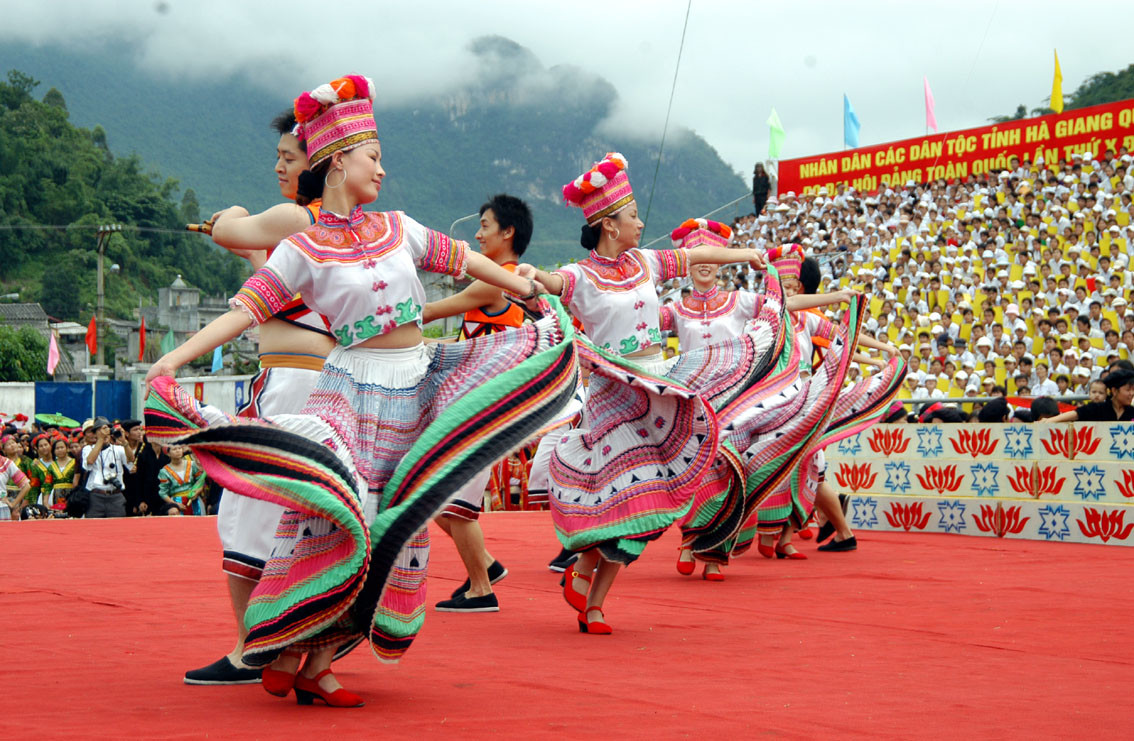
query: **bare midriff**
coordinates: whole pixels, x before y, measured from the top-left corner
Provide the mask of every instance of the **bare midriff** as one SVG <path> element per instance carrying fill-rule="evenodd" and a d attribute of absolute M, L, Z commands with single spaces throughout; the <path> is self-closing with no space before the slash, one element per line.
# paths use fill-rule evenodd
<path fill-rule="evenodd" d="M 327 356 L 336 344 L 332 338 L 288 323 L 277 319 L 269 319 L 259 326 L 259 353 L 300 353 L 315 354 Z"/>
<path fill-rule="evenodd" d="M 416 323 L 410 323 L 401 326 L 388 333 L 372 337 L 360 343 L 357 347 L 380 349 L 396 349 L 412 347 L 423 343 L 422 331 Z"/>

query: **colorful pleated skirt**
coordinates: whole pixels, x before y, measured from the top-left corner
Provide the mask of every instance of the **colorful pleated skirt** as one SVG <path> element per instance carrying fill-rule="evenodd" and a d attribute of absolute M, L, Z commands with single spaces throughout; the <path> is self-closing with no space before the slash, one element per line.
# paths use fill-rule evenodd
<path fill-rule="evenodd" d="M 762 380 L 774 366 L 783 339 L 776 320 L 766 320 L 739 337 L 683 354 L 676 361 L 653 358 L 625 358 L 610 354 L 581 337 L 577 341 L 580 366 L 590 371 L 590 383 L 580 426 L 553 436 L 555 444 L 549 466 L 549 496 L 557 536 L 565 547 L 578 552 L 596 547 L 605 559 L 624 564 L 633 562 L 650 542 L 676 522 L 683 521 L 695 535 L 700 548 L 724 543 L 741 524 L 743 493 L 741 465 L 737 450 L 723 446 L 717 409 L 727 409 Z M 773 317 L 782 314 L 781 304 L 772 299 L 766 306 Z"/>
<path fill-rule="evenodd" d="M 547 316 L 533 324 L 458 343 L 420 345 L 400 350 L 337 349 L 331 353 L 302 413 L 259 420 L 236 419 L 198 403 L 170 378 L 155 380 L 146 410 L 147 430 L 153 440 L 188 444 L 210 477 L 233 492 L 283 505 L 290 511 L 280 522 L 272 555 L 246 609 L 247 637 L 243 661 L 250 666 L 266 666 L 287 647 L 305 651 L 367 637 L 378 659 L 395 662 L 407 650 L 423 622 L 429 542 L 426 525 L 471 478 L 505 454 L 551 429 L 576 390 L 578 375 L 573 328 L 558 301 L 550 298 L 544 307 Z"/>

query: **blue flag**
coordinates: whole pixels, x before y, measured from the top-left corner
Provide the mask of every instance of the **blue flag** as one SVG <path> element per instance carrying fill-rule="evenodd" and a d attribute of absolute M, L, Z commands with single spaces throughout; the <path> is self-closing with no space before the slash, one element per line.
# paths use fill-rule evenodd
<path fill-rule="evenodd" d="M 859 138 L 860 124 L 848 97 L 844 93 L 844 142 L 847 147 L 856 148 L 859 146 Z"/>
<path fill-rule="evenodd" d="M 214 350 L 212 361 L 211 372 L 216 373 L 223 369 L 223 346 L 217 346 Z"/>

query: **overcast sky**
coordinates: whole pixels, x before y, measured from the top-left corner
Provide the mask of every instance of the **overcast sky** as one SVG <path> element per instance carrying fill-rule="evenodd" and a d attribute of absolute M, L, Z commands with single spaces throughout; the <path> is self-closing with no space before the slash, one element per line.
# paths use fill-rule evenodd
<path fill-rule="evenodd" d="M 929 77 L 941 131 L 984 125 L 989 116 L 1012 113 L 1018 103 L 1039 107 L 1051 92 L 1053 49 L 1058 48 L 1067 94 L 1097 71 L 1118 71 L 1134 61 L 1124 39 L 1134 17 L 1134 3 L 1121 2 L 1097 7 L 1085 17 L 1066 2 L 987 0 L 979 2 L 744 2 L 737 0 L 693 0 L 671 122 L 695 129 L 742 175 L 767 154 L 767 116 L 774 105 L 787 132 L 783 158 L 842 149 L 842 94 L 848 94 L 862 124 L 862 146 L 924 134 L 923 74 Z M 686 0 L 648 0 L 564 3 L 487 0 L 390 2 L 341 0 L 319 2 L 228 0 L 19 0 L 5 3 L 0 38 L 92 46 L 129 44 L 138 47 L 138 60 L 159 75 L 223 76 L 239 71 L 285 98 L 343 73 L 356 71 L 374 78 L 380 97 L 397 102 L 436 95 L 460 83 L 470 68 L 464 46 L 476 36 L 499 33 L 531 49 L 546 66 L 570 64 L 605 77 L 618 89 L 621 105 L 610 126 L 628 136 L 658 137 L 664 122 L 686 7 Z"/>

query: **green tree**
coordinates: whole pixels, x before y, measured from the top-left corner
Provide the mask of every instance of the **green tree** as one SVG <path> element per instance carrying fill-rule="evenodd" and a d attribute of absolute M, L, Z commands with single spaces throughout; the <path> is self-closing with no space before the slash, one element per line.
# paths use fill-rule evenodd
<path fill-rule="evenodd" d="M 51 87 L 43 97 L 43 103 L 66 111 L 67 107 L 62 93 L 54 87 Z"/>
<path fill-rule="evenodd" d="M 106 246 L 107 264 L 120 263 L 121 272 L 106 279 L 107 312 L 111 317 L 132 318 L 140 299 L 152 298 L 178 274 L 210 295 L 235 292 L 245 274 L 244 263 L 203 238 L 183 232 L 187 215 L 200 214 L 195 192 L 181 193 L 177 180 L 146 172 L 138 156 L 114 158 L 108 149 L 106 132 L 97 126 L 92 132 L 73 126 L 59 90 L 49 90 L 41 102 L 30 95 L 39 82 L 14 69 L 0 85 L 0 225 L 16 227 L 0 230 L 0 280 L 7 288 L 38 297 L 51 315 L 63 320 L 77 320 L 79 312 L 95 304 L 96 226 L 107 223 L 122 223 L 127 229 L 111 237 Z"/>
<path fill-rule="evenodd" d="M 48 342 L 42 335 L 32 328 L 27 326 L 16 329 L 9 325 L 0 325 L 0 381 L 11 382 L 25 382 L 47 380 L 48 376 L 46 370 Z"/>

